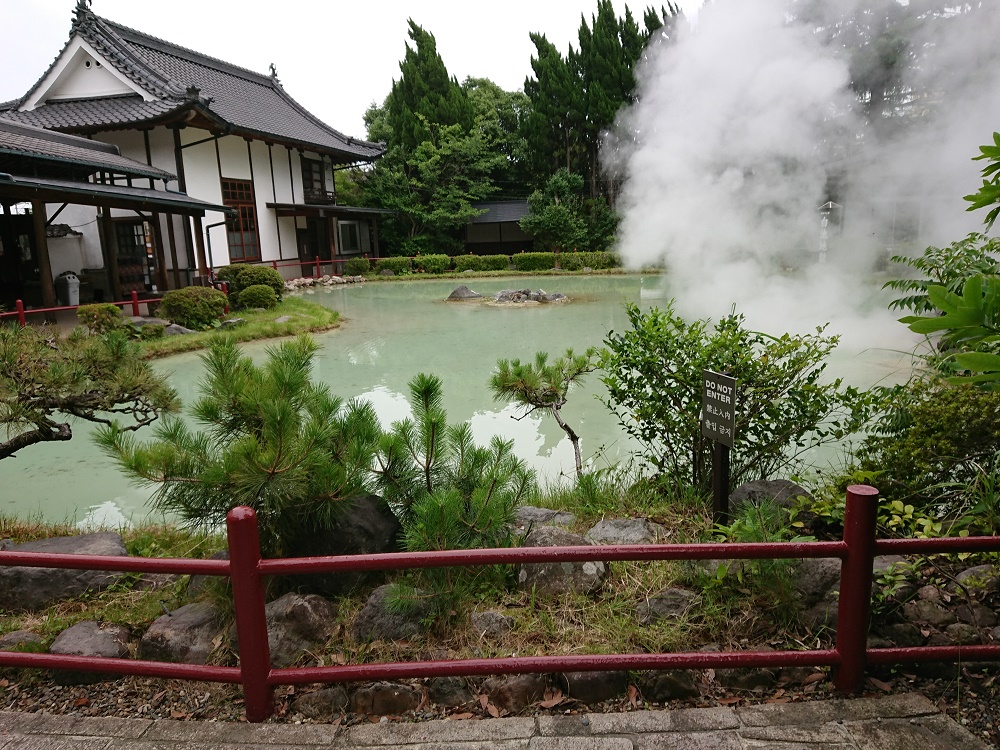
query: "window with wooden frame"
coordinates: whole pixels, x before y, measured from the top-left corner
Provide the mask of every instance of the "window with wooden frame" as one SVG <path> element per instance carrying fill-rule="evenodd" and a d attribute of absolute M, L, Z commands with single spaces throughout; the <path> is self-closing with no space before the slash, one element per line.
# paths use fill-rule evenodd
<path fill-rule="evenodd" d="M 229 254 L 231 262 L 260 260 L 260 244 L 253 186 L 252 181 L 222 178 L 223 205 L 238 211 L 237 215 L 228 217 L 226 221 Z"/>

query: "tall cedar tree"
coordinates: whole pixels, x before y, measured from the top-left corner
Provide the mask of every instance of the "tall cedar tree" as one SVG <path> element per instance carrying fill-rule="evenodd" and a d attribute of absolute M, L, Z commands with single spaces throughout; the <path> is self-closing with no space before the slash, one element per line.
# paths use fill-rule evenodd
<path fill-rule="evenodd" d="M 391 133 L 390 146 L 400 146 L 407 153 L 412 153 L 417 146 L 431 137 L 429 125 L 459 125 L 466 134 L 473 125 L 473 109 L 467 95 L 454 77 L 450 77 L 442 59 L 437 51 L 435 37 L 410 19 L 408 34 L 416 48 L 407 44 L 405 56 L 400 64 L 401 78 L 394 83 L 386 102 L 387 116 Z"/>

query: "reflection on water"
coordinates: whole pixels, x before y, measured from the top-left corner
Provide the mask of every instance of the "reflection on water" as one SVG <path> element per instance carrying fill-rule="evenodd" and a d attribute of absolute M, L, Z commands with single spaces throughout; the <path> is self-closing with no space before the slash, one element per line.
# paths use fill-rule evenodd
<path fill-rule="evenodd" d="M 519 308 L 443 302 L 458 280 L 381 283 L 333 287 L 312 292 L 309 299 L 340 311 L 345 321 L 340 329 L 315 336 L 321 348 L 315 360 L 314 376 L 343 398 L 361 397 L 371 402 L 384 426 L 410 415 L 406 384 L 418 371 L 436 374 L 443 380 L 445 405 L 450 423 L 468 422 L 481 445 L 496 436 L 515 441 L 515 454 L 529 462 L 546 481 L 573 474 L 573 448 L 553 420 L 538 412 L 522 419 L 516 407 L 495 402 L 486 385 L 497 358 L 530 360 L 538 350 L 556 356 L 569 347 L 578 350 L 600 345 L 609 331 L 627 328 L 623 302 L 634 302 L 643 306 L 663 305 L 660 279 L 635 276 L 609 277 L 552 277 L 472 280 L 469 286 L 484 295 L 515 286 L 565 293 L 577 302 Z M 150 489 L 133 487 L 93 445 L 90 425 L 77 423 L 73 440 L 25 449 L 17 457 L 0 461 L 0 512 L 111 527 L 145 518 Z M 598 400 L 604 389 L 596 372 L 570 398 L 563 415 L 580 435 L 585 459 L 603 447 L 600 465 L 624 459 L 631 448 L 612 414 Z M 166 374 L 186 404 L 195 399 L 202 368 L 198 354 L 182 354 L 156 362 L 157 369 Z M 845 351 L 831 369 L 843 364 L 858 385 L 866 385 L 896 368 L 878 352 L 859 357 Z M 244 350 L 260 362 L 271 342 L 248 344 Z"/>

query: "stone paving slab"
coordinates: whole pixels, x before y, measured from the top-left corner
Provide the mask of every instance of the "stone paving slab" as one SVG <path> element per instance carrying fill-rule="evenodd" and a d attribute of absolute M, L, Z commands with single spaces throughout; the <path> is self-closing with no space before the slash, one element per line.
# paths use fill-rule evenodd
<path fill-rule="evenodd" d="M 925 697 L 911 694 L 873 698 L 778 704 L 741 708 L 715 708 L 527 718 L 444 720 L 419 723 L 382 722 L 345 728 L 323 725 L 260 724 L 93 718 L 0 712 L 0 750 L 387 750 L 567 750 L 912 750 L 990 750 L 982 742 L 939 711 Z"/>

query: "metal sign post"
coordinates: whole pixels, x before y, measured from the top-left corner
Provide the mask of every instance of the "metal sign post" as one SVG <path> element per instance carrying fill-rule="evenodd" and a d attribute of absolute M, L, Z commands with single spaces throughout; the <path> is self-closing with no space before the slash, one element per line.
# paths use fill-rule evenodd
<path fill-rule="evenodd" d="M 736 379 L 730 376 L 705 370 L 703 374 L 703 394 L 701 420 L 701 434 L 713 441 L 712 481 L 713 497 L 713 521 L 718 524 L 727 524 L 729 519 L 730 469 L 730 450 L 733 446 L 735 429 L 735 417 Z"/>

